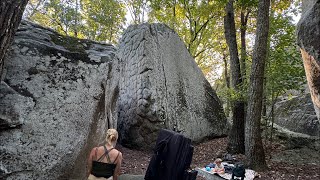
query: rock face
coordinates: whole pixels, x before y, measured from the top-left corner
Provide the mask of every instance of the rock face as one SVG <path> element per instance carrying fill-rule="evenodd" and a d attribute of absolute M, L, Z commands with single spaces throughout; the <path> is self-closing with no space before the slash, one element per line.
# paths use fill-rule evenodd
<path fill-rule="evenodd" d="M 220 136 L 226 134 L 226 118 L 219 100 L 206 79 L 185 47 L 184 43 L 180 39 L 177 34 L 164 25 L 160 24 L 144 24 L 129 27 L 125 32 L 120 42 L 117 54 L 118 61 L 114 61 L 111 76 L 118 78 L 112 82 L 119 81 L 117 89 L 112 97 L 118 96 L 118 100 L 116 104 L 116 111 L 111 109 L 110 112 L 118 112 L 118 116 L 113 115 L 117 120 L 121 141 L 124 145 L 135 147 L 153 147 L 159 129 L 164 128 L 180 132 L 194 141 L 199 141 L 207 137 Z M 105 100 L 111 104 L 110 100 Z"/>
<path fill-rule="evenodd" d="M 311 94 L 305 94 L 305 95 L 292 98 L 293 99 L 283 101 L 276 103 L 275 114 L 275 123 L 282 127 L 294 132 L 305 134 L 312 136 L 319 136 L 320 128 L 320 124 L 317 118 L 310 95 Z"/>
<path fill-rule="evenodd" d="M 76 39 L 62 36 L 50 30 L 28 22 L 22 22 L 17 32 L 12 46 L 5 63 L 5 67 L 0 86 L 0 179 L 84 179 L 86 171 L 86 159 L 91 148 L 104 141 L 106 128 L 117 127 L 124 145 L 139 147 L 151 147 L 155 140 L 159 129 L 164 128 L 178 131 L 195 141 L 199 141 L 207 137 L 220 136 L 226 134 L 226 119 L 218 98 L 177 35 L 164 25 L 148 25 L 132 26 L 127 30 L 122 39 L 118 50 L 111 45 Z"/>
<path fill-rule="evenodd" d="M 109 126 L 104 113 L 105 92 L 101 83 L 107 76 L 108 67 L 115 54 L 115 48 L 110 45 L 96 43 L 89 41 L 75 39 L 61 36 L 52 31 L 24 21 L 17 32 L 8 57 L 5 62 L 4 78 L 0 85 L 0 122 L 1 126 L 0 139 L 0 152 L 1 156 L 0 167 L 0 179 L 66 179 L 70 178 L 81 179 L 85 176 L 85 165 L 89 150 L 96 145 L 104 140 L 105 130 Z"/>
<path fill-rule="evenodd" d="M 320 45 L 319 41 L 320 37 L 320 1 L 316 0 L 307 0 L 303 2 L 303 12 L 297 28 L 298 43 L 300 47 L 306 73 L 308 83 L 312 99 L 317 116 L 319 121 L 320 119 L 320 76 Z"/>

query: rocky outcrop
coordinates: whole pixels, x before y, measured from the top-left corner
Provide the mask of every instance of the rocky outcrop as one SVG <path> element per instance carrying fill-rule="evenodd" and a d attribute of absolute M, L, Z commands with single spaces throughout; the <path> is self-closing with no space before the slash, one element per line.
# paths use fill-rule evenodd
<path fill-rule="evenodd" d="M 317 118 L 310 95 L 309 93 L 304 95 L 295 97 L 291 99 L 287 100 L 281 101 L 275 104 L 275 115 L 274 122 L 280 126 L 285 128 L 291 131 L 299 133 L 306 134 L 310 136 L 320 136 L 319 131 L 320 133 L 320 124 Z"/>
<path fill-rule="evenodd" d="M 114 62 L 112 74 L 112 77 L 117 77 L 119 82 L 115 92 L 118 96 L 118 100 L 116 106 L 118 129 L 120 133 L 120 138 L 122 143 L 128 146 L 135 147 L 152 147 L 154 143 L 159 129 L 164 128 L 176 131 L 183 134 L 194 141 L 199 141 L 207 137 L 220 136 L 226 134 L 226 118 L 219 100 L 210 85 L 178 36 L 178 35 L 166 26 L 161 24 L 144 24 L 131 26 L 126 30 L 120 42 L 117 54 L 119 60 Z"/>
<path fill-rule="evenodd" d="M 111 61 L 115 55 L 115 49 L 112 45 L 103 44 L 61 36 L 50 30 L 24 21 L 17 32 L 12 46 L 5 64 L 3 80 L 0 85 L 0 121 L 1 125 L 0 140 L 0 179 L 66 179 L 70 178 L 77 179 L 83 179 L 85 172 L 85 164 L 89 149 L 103 141 L 105 130 L 109 125 L 104 113 L 105 92 L 102 85 L 103 80 L 107 78 L 107 71 Z"/>
<path fill-rule="evenodd" d="M 320 0 L 307 0 L 303 2 L 303 12 L 300 20 L 298 24 L 297 31 L 298 43 L 300 47 L 305 69 L 308 83 L 312 99 L 317 116 L 320 121 L 320 45 L 319 41 L 320 37 Z"/>
<path fill-rule="evenodd" d="M 138 147 L 151 147 L 155 140 L 159 129 L 166 128 L 180 132 L 197 142 L 207 137 L 220 136 L 226 134 L 226 119 L 218 98 L 188 52 L 176 33 L 163 25 L 149 25 L 131 26 L 126 32 L 122 39 L 118 50 L 111 45 L 62 36 L 53 31 L 28 22 L 22 22 L 17 32 L 2 75 L 3 79 L 0 85 L 0 179 L 81 179 L 85 177 L 86 159 L 91 148 L 104 140 L 106 128 L 118 127 L 122 142 L 126 145 Z"/>
<path fill-rule="evenodd" d="M 309 148 L 318 151 L 320 150 L 320 138 L 317 136 L 312 136 L 305 134 L 294 132 L 280 126 L 276 124 L 273 125 L 274 135 L 277 139 L 276 141 L 284 141 L 285 145 L 286 143 L 286 148 L 291 149 L 308 147 Z"/>

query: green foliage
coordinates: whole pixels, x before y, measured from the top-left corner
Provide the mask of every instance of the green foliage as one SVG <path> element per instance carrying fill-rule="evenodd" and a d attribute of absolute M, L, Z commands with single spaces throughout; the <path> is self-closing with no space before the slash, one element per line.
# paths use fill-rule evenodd
<path fill-rule="evenodd" d="M 305 75 L 300 53 L 296 45 L 295 38 L 295 25 L 293 22 L 293 16 L 297 15 L 300 7 L 296 7 L 297 3 L 296 1 L 282 1 L 272 1 L 272 9 L 270 21 L 270 46 L 267 65 L 265 73 L 266 78 L 265 81 L 265 92 L 268 104 L 272 104 L 276 100 L 277 96 L 285 94 L 289 90 L 304 90 L 306 82 Z M 226 87 L 226 81 L 224 76 L 216 81 L 214 86 L 220 99 L 225 103 L 232 103 L 233 101 L 242 99 L 246 101 L 247 90 L 251 64 L 250 54 L 252 50 L 253 43 L 251 39 L 255 30 L 256 6 L 258 1 L 252 0 L 253 1 L 244 0 L 235 2 L 236 7 L 235 12 L 236 27 L 240 32 L 240 11 L 242 11 L 243 3 L 247 3 L 245 5 L 246 10 L 250 9 L 253 14 L 250 17 L 247 29 L 248 30 L 247 35 L 248 45 L 246 64 L 246 80 L 241 85 L 239 93 L 235 93 L 233 90 Z M 237 36 L 239 42 L 240 36 L 238 33 Z"/>
<path fill-rule="evenodd" d="M 75 11 L 77 11 L 75 7 L 75 1 L 71 0 L 51 0 L 49 1 L 43 1 L 44 3 L 43 8 L 39 10 L 35 10 L 31 17 L 28 17 L 33 21 L 56 30 L 60 33 L 62 33 L 66 35 L 71 35 L 71 36 L 75 34 L 76 24 L 76 17 L 80 16 L 81 15 Z"/>
<path fill-rule="evenodd" d="M 270 42 L 269 59 L 267 65 L 266 74 L 267 82 L 266 87 L 267 95 L 270 99 L 279 95 L 284 94 L 288 90 L 294 89 L 297 90 L 304 90 L 306 82 L 305 74 L 302 60 L 295 41 L 295 26 L 292 21 L 292 14 L 290 10 L 282 10 L 281 14 L 275 12 L 273 17 L 271 18 L 270 35 Z"/>
<path fill-rule="evenodd" d="M 28 5 L 26 14 L 27 18 L 35 22 L 53 29 L 62 34 L 80 38 L 84 38 L 92 40 L 116 43 L 122 31 L 125 20 L 125 8 L 124 4 L 117 0 L 31 0 Z"/>
<path fill-rule="evenodd" d="M 143 23 L 147 20 L 144 18 L 146 18 L 149 8 L 149 4 L 151 3 L 147 0 L 123 0 L 123 3 L 126 5 L 128 12 L 129 15 L 130 13 L 131 21 L 127 23 L 131 24 L 138 24 Z"/>
<path fill-rule="evenodd" d="M 244 98 L 244 96 L 242 96 L 246 93 L 239 91 L 238 91 L 232 88 L 225 88 L 224 91 L 220 91 L 218 92 L 218 96 L 220 97 L 225 101 L 231 102 L 235 102 L 240 100 Z"/>
<path fill-rule="evenodd" d="M 103 1 L 99 0 L 82 0 L 83 14 L 83 19 L 85 22 L 84 26 L 84 30 L 82 30 L 83 34 L 89 39 L 100 41 L 106 41 L 116 43 L 122 31 L 122 28 L 124 24 L 125 18 L 125 5 L 115 0 L 107 0 Z"/>
<path fill-rule="evenodd" d="M 149 22 L 160 22 L 166 24 L 176 31 L 185 43 L 188 50 L 195 59 L 198 64 L 204 71 L 205 74 L 210 71 L 217 58 L 216 52 L 221 51 L 220 44 L 225 44 L 223 29 L 223 22 L 224 6 L 227 1 L 206 1 L 192 0 L 188 1 L 184 0 L 155 0 L 150 3 L 151 10 L 149 16 Z"/>

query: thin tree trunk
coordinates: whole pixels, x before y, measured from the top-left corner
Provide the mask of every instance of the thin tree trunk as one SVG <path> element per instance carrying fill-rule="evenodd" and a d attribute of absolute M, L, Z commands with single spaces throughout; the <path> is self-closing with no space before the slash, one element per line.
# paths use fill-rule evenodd
<path fill-rule="evenodd" d="M 273 134 L 273 130 L 274 122 L 274 110 L 275 102 L 274 95 L 272 92 L 272 98 L 271 113 L 271 120 L 270 135 L 270 140 L 269 138 L 270 142 L 271 144 L 272 142 L 273 136 L 272 138 Z"/>
<path fill-rule="evenodd" d="M 274 93 L 273 91 L 272 93 L 272 99 L 271 103 L 272 101 L 271 108 L 271 114 L 270 112 L 271 116 L 271 120 L 270 135 L 270 140 L 269 138 L 271 145 L 273 141 L 273 132 L 274 122 L 275 118 L 274 117 L 275 113 L 274 115 L 274 110 L 277 98 L 279 95 L 279 93 L 275 94 Z"/>
<path fill-rule="evenodd" d="M 174 0 L 173 11 L 173 21 L 172 24 L 173 22 L 172 28 L 173 26 L 173 30 L 175 30 L 176 22 L 176 0 Z"/>
<path fill-rule="evenodd" d="M 230 78 L 228 74 L 228 65 L 227 56 L 225 52 L 223 52 L 223 56 L 224 68 L 224 74 L 227 88 L 229 89 L 230 87 Z M 225 114 L 228 116 L 230 115 L 230 108 L 231 104 L 230 106 L 231 102 L 229 101 L 226 102 Z"/>
<path fill-rule="evenodd" d="M 12 41 L 15 33 L 19 25 L 26 5 L 27 5 L 28 1 L 29 0 L 1 0 L 0 5 L 0 82 L 2 78 L 2 72 L 4 63 L 4 59 L 6 52 Z"/>
<path fill-rule="evenodd" d="M 247 162 L 250 167 L 256 170 L 265 170 L 266 168 L 265 154 L 262 142 L 260 125 L 261 121 L 262 102 L 263 92 L 263 86 L 265 65 L 267 52 L 267 48 L 269 28 L 269 16 L 270 0 L 260 0 L 258 6 L 257 27 L 256 36 L 253 54 L 252 61 L 251 73 L 250 78 L 249 95 L 247 116 L 245 134 L 246 136 L 245 141 L 245 145 L 246 155 L 248 162 Z"/>
<path fill-rule="evenodd" d="M 74 33 L 75 37 L 78 37 L 78 0 L 76 0 L 76 13 L 75 22 Z"/>
<path fill-rule="evenodd" d="M 229 1 L 225 9 L 226 15 L 224 18 L 225 37 L 229 48 L 230 58 L 231 85 L 231 86 L 237 93 L 239 90 L 239 86 L 241 85 L 242 81 L 240 66 L 238 51 L 236 37 L 236 33 L 234 15 L 234 11 L 233 4 L 234 0 L 229 0 Z M 229 134 L 229 141 L 227 149 L 229 153 L 245 153 L 244 138 L 244 122 L 245 116 L 244 118 L 245 113 L 244 104 L 242 100 L 235 100 L 232 104 L 232 120 L 233 122 L 231 130 Z"/>
<path fill-rule="evenodd" d="M 247 57 L 246 50 L 246 34 L 248 18 L 250 13 L 249 9 L 245 15 L 245 11 L 243 8 L 241 11 L 241 27 L 240 31 L 241 37 L 241 56 L 240 65 L 241 69 L 242 79 L 244 82 L 246 75 L 246 61 Z"/>
<path fill-rule="evenodd" d="M 226 53 L 223 53 L 223 57 L 224 67 L 224 74 L 227 88 L 230 88 L 230 79 L 228 73 L 228 65 Z"/>

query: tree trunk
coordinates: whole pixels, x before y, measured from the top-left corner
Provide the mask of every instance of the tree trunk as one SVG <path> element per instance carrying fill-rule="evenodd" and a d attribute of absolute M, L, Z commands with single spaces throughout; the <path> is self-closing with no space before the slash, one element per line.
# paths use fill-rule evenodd
<path fill-rule="evenodd" d="M 27 4 L 28 0 L 1 0 L 0 5 L 0 58 L 0 81 L 2 78 L 2 73 L 6 51 L 10 45 L 16 31 L 20 23 L 25 7 Z"/>
<path fill-rule="evenodd" d="M 172 26 L 173 30 L 175 30 L 176 22 L 176 0 L 174 0 L 173 9 L 173 15 L 172 19 L 173 17 L 172 22 Z"/>
<path fill-rule="evenodd" d="M 231 86 L 237 93 L 239 90 L 239 86 L 241 85 L 242 81 L 238 51 L 236 37 L 236 33 L 234 15 L 234 11 L 233 4 L 234 0 L 229 0 L 229 1 L 225 8 L 226 14 L 224 18 L 225 37 L 229 48 L 230 58 L 231 85 Z M 229 141 L 227 149 L 229 153 L 244 153 L 245 148 L 244 145 L 244 125 L 245 113 L 244 104 L 242 100 L 235 100 L 232 104 L 232 120 L 233 122 L 231 130 L 229 134 Z"/>
<path fill-rule="evenodd" d="M 246 135 L 245 141 L 245 145 L 246 155 L 248 162 L 247 162 L 250 167 L 256 170 L 265 170 L 266 168 L 265 154 L 264 151 L 261 136 L 261 131 L 260 127 L 262 106 L 263 88 L 264 74 L 266 58 L 269 28 L 269 16 L 270 0 L 260 0 L 258 6 L 257 27 L 256 36 L 253 54 L 252 61 L 251 73 L 250 78 L 249 95 L 247 116 L 246 123 L 245 135 Z"/>
<path fill-rule="evenodd" d="M 248 18 L 250 13 L 249 9 L 246 15 L 245 12 L 245 11 L 243 8 L 241 11 L 241 27 L 240 31 L 241 37 L 241 62 L 240 60 L 241 66 L 240 65 L 241 69 L 242 78 L 243 82 L 245 80 L 246 72 L 246 61 L 247 57 L 246 50 L 246 34 Z"/>
<path fill-rule="evenodd" d="M 224 66 L 224 74 L 227 88 L 230 88 L 230 79 L 228 73 L 228 67 L 227 56 L 224 52 L 223 54 L 223 58 Z"/>
<path fill-rule="evenodd" d="M 224 74 L 226 86 L 229 90 L 230 87 L 230 78 L 228 72 L 228 65 L 227 56 L 225 52 L 223 52 L 223 56 L 224 68 Z M 226 103 L 225 113 L 228 117 L 230 114 L 230 106 L 231 102 L 227 100 Z"/>
<path fill-rule="evenodd" d="M 76 8 L 75 6 L 76 10 L 75 8 L 76 12 L 75 23 L 74 31 L 74 35 L 77 39 L 78 35 L 78 0 L 76 0 Z"/>

